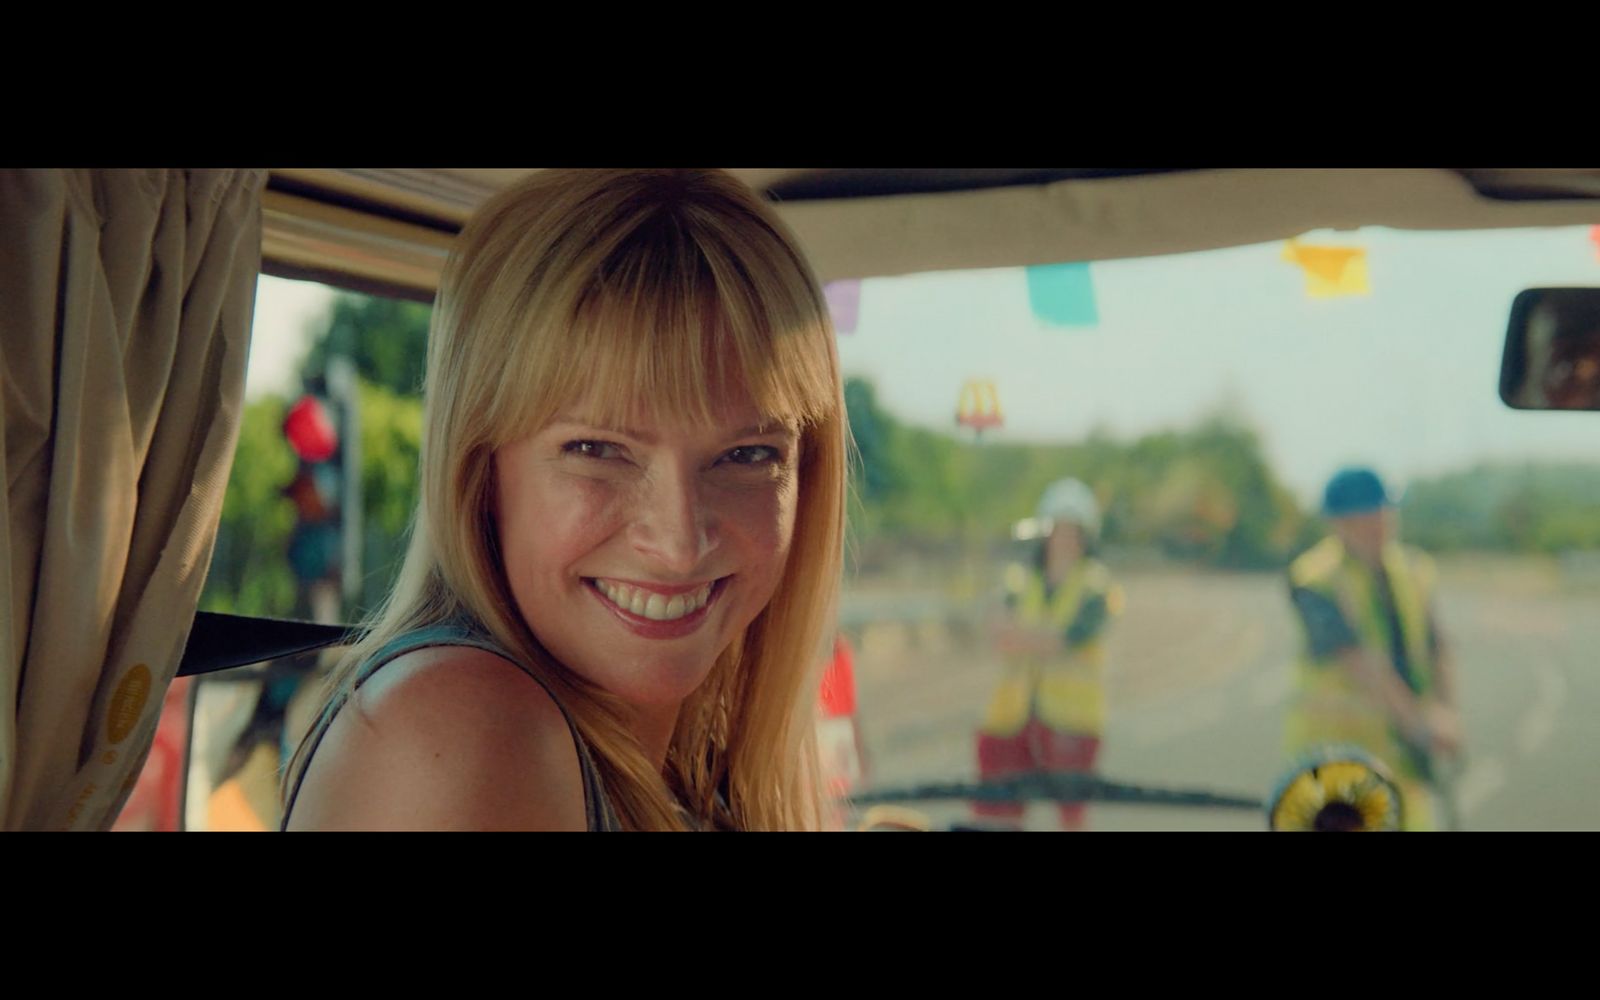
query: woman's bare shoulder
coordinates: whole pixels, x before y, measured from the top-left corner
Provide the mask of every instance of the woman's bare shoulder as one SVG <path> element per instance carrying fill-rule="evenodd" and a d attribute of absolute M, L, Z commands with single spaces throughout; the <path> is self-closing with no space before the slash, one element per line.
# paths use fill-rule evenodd
<path fill-rule="evenodd" d="M 474 647 L 440 646 L 405 653 L 375 673 L 335 717 L 308 766 L 291 815 L 290 830 L 582 830 L 587 826 L 583 786 L 574 740 L 562 712 L 545 688 L 505 658 Z"/>

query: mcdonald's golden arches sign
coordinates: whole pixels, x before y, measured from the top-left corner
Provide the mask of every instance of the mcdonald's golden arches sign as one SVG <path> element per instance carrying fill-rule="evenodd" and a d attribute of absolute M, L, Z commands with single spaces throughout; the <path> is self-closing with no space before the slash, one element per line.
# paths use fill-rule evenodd
<path fill-rule="evenodd" d="M 958 402 L 957 421 L 959 425 L 981 430 L 1000 426 L 1004 422 L 994 381 L 981 379 L 966 380 L 962 388 Z"/>

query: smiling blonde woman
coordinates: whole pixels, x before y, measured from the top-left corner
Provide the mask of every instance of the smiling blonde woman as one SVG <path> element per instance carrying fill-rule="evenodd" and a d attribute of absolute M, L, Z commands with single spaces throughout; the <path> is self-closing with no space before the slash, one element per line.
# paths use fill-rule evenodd
<path fill-rule="evenodd" d="M 814 719 L 818 665 L 836 605 L 842 558 L 847 436 L 834 337 L 819 284 L 786 228 L 755 194 L 723 172 L 678 170 L 545 170 L 489 201 L 465 228 L 443 276 L 429 340 L 419 506 L 408 551 L 392 597 L 332 676 L 326 706 L 287 770 L 284 829 L 815 829 L 821 815 Z"/>

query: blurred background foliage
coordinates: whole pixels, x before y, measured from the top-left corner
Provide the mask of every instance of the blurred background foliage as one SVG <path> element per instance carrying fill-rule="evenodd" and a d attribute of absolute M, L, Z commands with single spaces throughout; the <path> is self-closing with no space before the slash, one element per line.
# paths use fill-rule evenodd
<path fill-rule="evenodd" d="M 1112 549 L 1223 568 L 1255 570 L 1277 569 L 1324 534 L 1326 526 L 1276 476 L 1247 417 L 1225 405 L 1188 427 L 1121 440 L 1100 429 L 1061 443 L 1019 443 L 909 425 L 880 407 L 870 381 L 850 377 L 844 386 L 850 426 L 858 450 L 850 515 L 855 567 L 868 572 L 902 552 L 948 553 L 1004 545 L 1011 523 L 1028 516 L 1046 484 L 1065 475 L 1080 478 L 1093 488 L 1104 510 L 1104 544 Z M 352 620 L 380 602 L 398 568 L 413 511 L 421 430 L 421 395 L 429 312 L 423 304 L 341 294 L 313 330 L 300 373 L 309 385 L 326 373 L 329 358 L 341 353 L 352 360 L 359 379 L 364 557 L 359 602 L 344 612 Z M 1600 548 L 1600 465 L 1501 464 L 1480 466 L 1410 482 L 1400 503 L 1406 540 L 1431 550 L 1551 553 Z M 295 515 L 282 491 L 297 467 L 281 430 L 291 399 L 267 394 L 247 403 L 202 609 L 256 615 L 293 616 L 305 613 L 285 554 Z"/>

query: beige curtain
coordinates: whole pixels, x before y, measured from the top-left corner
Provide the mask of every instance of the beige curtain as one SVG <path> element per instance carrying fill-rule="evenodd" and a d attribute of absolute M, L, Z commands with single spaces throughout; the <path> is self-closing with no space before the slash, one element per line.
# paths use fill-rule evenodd
<path fill-rule="evenodd" d="M 0 170 L 0 368 L 6 492 L 0 514 L 0 830 L 106 830 L 116 817 L 150 748 L 163 699 L 183 652 L 210 559 L 238 431 L 260 250 L 260 199 L 266 171 L 253 170 Z"/>

